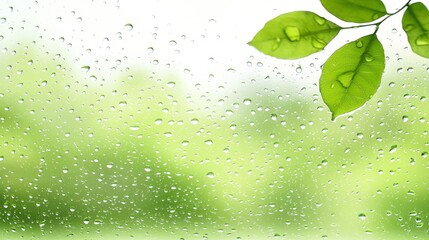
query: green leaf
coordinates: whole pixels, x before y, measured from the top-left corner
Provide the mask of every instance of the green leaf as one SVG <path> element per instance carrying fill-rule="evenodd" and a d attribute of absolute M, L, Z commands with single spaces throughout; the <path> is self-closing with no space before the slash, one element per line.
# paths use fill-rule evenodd
<path fill-rule="evenodd" d="M 375 93 L 379 87 L 385 64 L 385 59 L 383 47 L 375 34 L 371 34 L 343 46 L 335 52 L 333 54 L 324 65 L 320 81 L 320 89 L 322 97 L 324 101 L 332 112 L 332 121 L 338 116 L 352 111 L 364 105 Z"/>
<path fill-rule="evenodd" d="M 403 28 L 406 33 L 413 52 L 423 57 L 429 58 L 429 11 L 422 2 L 418 2 L 409 6 L 405 12 L 403 16 L 402 23 Z"/>
<path fill-rule="evenodd" d="M 339 26 L 312 12 L 304 11 L 297 11 L 281 15 L 267 22 L 264 27 L 260 30 L 248 44 L 254 47 L 263 53 L 267 55 L 282 59 L 295 59 L 302 58 L 322 50 L 338 33 L 341 29 Z"/>
<path fill-rule="evenodd" d="M 378 19 L 383 16 L 387 14 L 386 8 L 381 0 L 320 0 L 325 9 L 335 16 L 344 21 L 351 22 L 362 23 L 371 22 Z"/>

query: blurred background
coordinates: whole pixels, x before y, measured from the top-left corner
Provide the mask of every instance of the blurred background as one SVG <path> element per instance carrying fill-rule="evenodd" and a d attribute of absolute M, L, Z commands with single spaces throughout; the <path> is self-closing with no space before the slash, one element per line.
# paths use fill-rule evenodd
<path fill-rule="evenodd" d="M 379 90 L 365 106 L 354 112 L 331 121 L 331 114 L 320 96 L 318 83 L 323 63 L 340 46 L 372 32 L 373 28 L 345 30 L 321 52 L 300 60 L 290 61 L 275 59 L 261 54 L 247 44 L 268 20 L 283 13 L 299 10 L 313 11 L 343 26 L 351 26 L 327 13 L 318 0 L 219 1 L 171 0 L 14 1 L 4 0 L 0 9 L 0 239 L 427 239 L 429 235 L 429 158 L 428 121 L 429 61 L 412 53 L 401 25 L 401 13 L 382 24 L 378 35 L 385 48 L 386 67 Z M 398 9 L 407 1 L 385 2 L 389 13 Z"/>

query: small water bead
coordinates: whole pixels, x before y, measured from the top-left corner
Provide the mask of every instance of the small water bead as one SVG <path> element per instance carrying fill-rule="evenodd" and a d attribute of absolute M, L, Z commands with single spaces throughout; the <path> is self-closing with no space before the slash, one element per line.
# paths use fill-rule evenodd
<path fill-rule="evenodd" d="M 361 220 L 365 220 L 366 219 L 366 215 L 364 213 L 360 213 L 358 216 Z"/>
<path fill-rule="evenodd" d="M 273 51 L 277 50 L 280 46 L 281 42 L 281 40 L 278 36 L 276 39 L 276 41 L 272 47 L 271 51 L 272 50 Z"/>
<path fill-rule="evenodd" d="M 129 23 L 124 25 L 124 30 L 129 31 L 130 31 L 134 28 L 132 24 Z"/>
<path fill-rule="evenodd" d="M 375 59 L 372 55 L 368 54 L 366 54 L 365 53 L 364 58 L 366 62 L 371 62 L 375 60 Z"/>
<path fill-rule="evenodd" d="M 87 72 L 90 70 L 90 66 L 82 66 L 81 69 L 82 71 Z"/>
<path fill-rule="evenodd" d="M 326 19 L 319 16 L 315 16 L 314 19 L 315 20 L 317 24 L 322 25 L 324 25 L 326 23 Z"/>
<path fill-rule="evenodd" d="M 250 105 L 252 102 L 252 100 L 248 98 L 247 98 L 243 100 L 243 104 L 246 105 Z"/>
<path fill-rule="evenodd" d="M 389 153 L 393 153 L 396 152 L 398 146 L 396 145 L 394 145 L 390 147 L 389 152 Z"/>
<path fill-rule="evenodd" d="M 356 42 L 356 47 L 358 48 L 362 48 L 364 44 L 362 44 L 364 43 L 360 40 Z"/>
<path fill-rule="evenodd" d="M 167 86 L 171 88 L 175 87 L 176 83 L 171 81 L 167 83 Z"/>
<path fill-rule="evenodd" d="M 137 131 L 141 128 L 138 126 L 130 126 L 129 129 L 133 131 Z"/>
<path fill-rule="evenodd" d="M 214 178 L 214 176 L 215 176 L 213 172 L 209 172 L 205 175 L 209 178 Z"/>
<path fill-rule="evenodd" d="M 313 36 L 311 43 L 313 47 L 319 49 L 323 49 L 327 44 L 326 42 L 321 39 L 314 37 Z"/>

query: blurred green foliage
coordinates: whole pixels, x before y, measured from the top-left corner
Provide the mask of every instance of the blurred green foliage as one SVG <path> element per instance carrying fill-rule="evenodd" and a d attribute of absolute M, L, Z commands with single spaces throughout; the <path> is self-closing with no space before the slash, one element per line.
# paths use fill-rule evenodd
<path fill-rule="evenodd" d="M 170 76 L 159 76 L 143 69 L 131 70 L 108 83 L 83 74 L 67 63 L 68 57 L 58 54 L 42 54 L 31 43 L 8 48 L 0 62 L 1 87 L 0 92 L 0 164 L 1 238 L 6 239 L 26 238 L 47 239 L 75 238 L 84 239 L 127 238 L 133 236 L 138 239 L 177 239 L 181 238 L 248 239 L 319 239 L 325 237 L 343 239 L 383 239 L 426 238 L 428 234 L 429 206 L 428 177 L 427 102 L 424 93 L 428 91 L 426 70 L 385 77 L 398 81 L 397 87 L 383 85 L 381 90 L 364 109 L 334 122 L 326 121 L 328 114 L 319 95 L 304 97 L 290 96 L 278 89 L 275 93 L 257 94 L 263 86 L 257 84 L 242 90 L 237 96 L 224 99 L 221 106 L 213 99 L 204 101 L 186 93 L 185 82 Z M 252 103 L 242 103 L 245 94 Z"/>

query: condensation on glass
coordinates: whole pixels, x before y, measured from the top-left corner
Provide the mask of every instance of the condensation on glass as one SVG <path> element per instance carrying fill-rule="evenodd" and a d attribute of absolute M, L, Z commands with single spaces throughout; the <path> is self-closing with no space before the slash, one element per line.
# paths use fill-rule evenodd
<path fill-rule="evenodd" d="M 331 121 L 330 113 L 319 93 L 320 67 L 342 41 L 353 41 L 359 36 L 343 32 L 342 40 L 328 45 L 324 51 L 300 60 L 286 61 L 265 56 L 246 44 L 271 16 L 296 10 L 321 11 L 319 1 L 308 3 L 287 2 L 207 1 L 70 1 L 9 1 L 2 2 L 0 10 L 0 239 L 363 239 L 427 239 L 429 214 L 428 166 L 428 83 L 429 61 L 411 54 L 403 31 L 389 26 L 389 20 L 379 34 L 380 41 L 390 46 L 386 51 L 386 68 L 379 91 L 363 108 Z M 391 22 L 401 20 L 392 16 Z"/>

